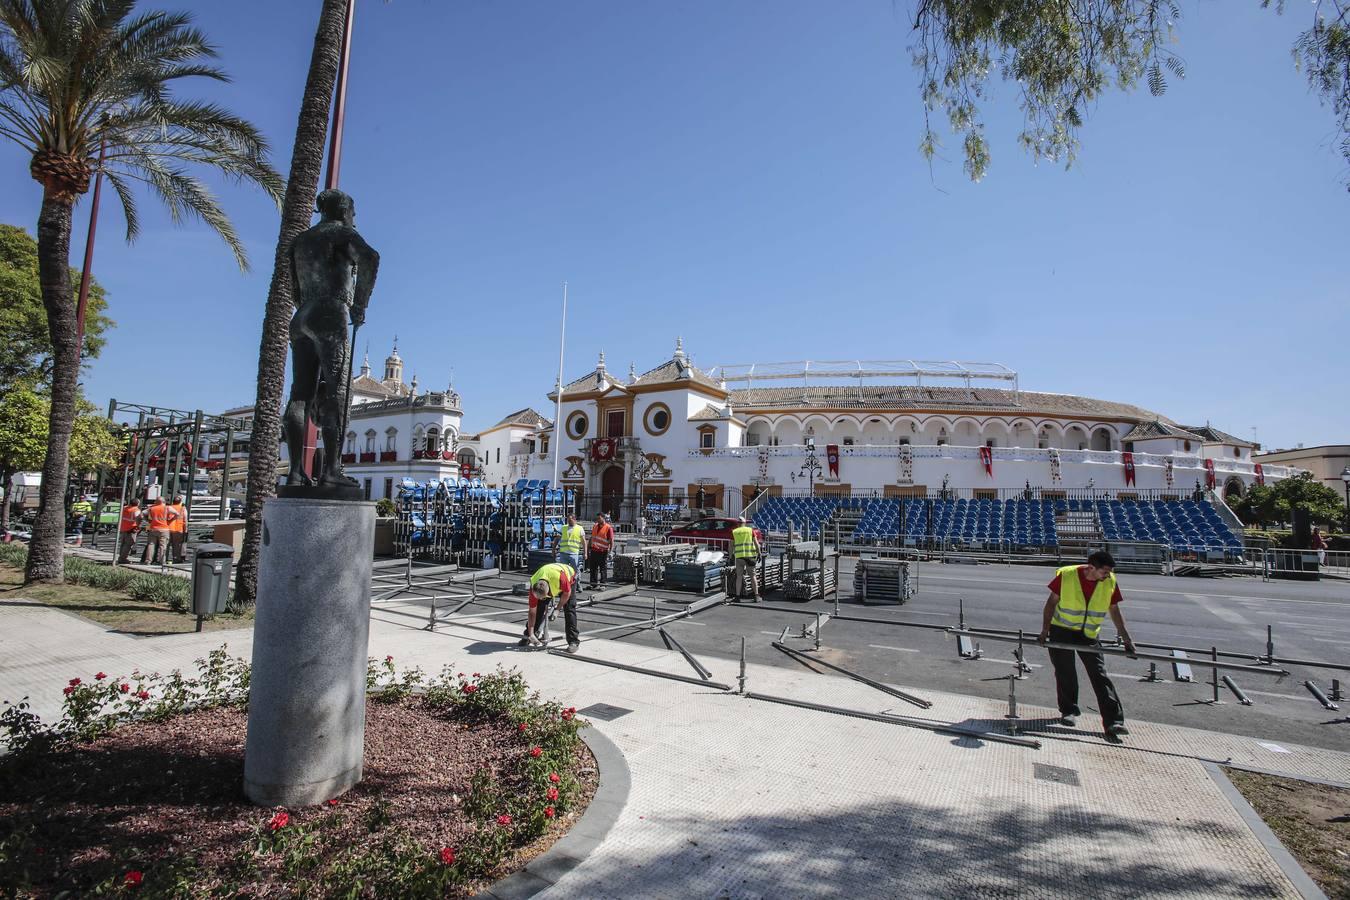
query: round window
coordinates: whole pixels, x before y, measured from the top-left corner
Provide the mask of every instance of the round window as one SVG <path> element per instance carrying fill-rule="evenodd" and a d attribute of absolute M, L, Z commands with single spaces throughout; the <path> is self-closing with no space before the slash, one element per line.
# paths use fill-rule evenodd
<path fill-rule="evenodd" d="M 567 422 L 567 431 L 570 437 L 577 439 L 584 437 L 588 428 L 588 420 L 584 413 L 578 412 L 571 415 Z"/>
<path fill-rule="evenodd" d="M 671 423 L 671 414 L 669 408 L 664 404 L 655 404 L 648 408 L 644 417 L 647 432 L 653 435 L 660 435 L 667 431 Z"/>

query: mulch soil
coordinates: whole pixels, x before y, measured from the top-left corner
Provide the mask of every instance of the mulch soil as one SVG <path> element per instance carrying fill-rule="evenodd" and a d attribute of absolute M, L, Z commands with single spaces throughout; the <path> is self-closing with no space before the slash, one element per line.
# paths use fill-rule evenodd
<path fill-rule="evenodd" d="M 1350 790 L 1310 782 L 1228 768 L 1225 773 L 1298 862 L 1330 899 L 1350 900 Z"/>
<path fill-rule="evenodd" d="M 59 748 L 17 777 L 0 777 L 0 819 L 17 825 L 27 820 L 39 828 L 29 867 L 38 898 L 86 888 L 129 867 L 146 871 L 188 855 L 198 859 L 192 892 L 206 894 L 230 885 L 229 869 L 259 825 L 276 812 L 248 804 L 242 793 L 247 712 L 221 708 L 189 712 L 164 722 L 129 724 L 94 742 Z M 430 854 L 459 844 L 475 827 L 459 806 L 469 791 L 471 774 L 485 766 L 501 772 L 524 751 L 511 722 L 469 722 L 451 712 L 429 710 L 417 698 L 386 704 L 372 699 L 367 705 L 364 780 L 335 804 L 291 810 L 292 822 L 312 823 L 325 816 L 344 843 L 368 844 L 378 838 L 368 826 L 382 805 L 389 827 L 405 827 Z M 583 812 L 599 781 L 594 759 L 583 743 L 578 749 L 577 776 L 583 788 L 577 802 L 542 837 L 511 855 L 490 881 L 510 873 L 552 845 Z M 284 878 L 275 859 L 263 856 L 251 884 L 240 885 L 244 896 L 285 895 Z M 486 885 L 464 885 L 464 895 Z"/>

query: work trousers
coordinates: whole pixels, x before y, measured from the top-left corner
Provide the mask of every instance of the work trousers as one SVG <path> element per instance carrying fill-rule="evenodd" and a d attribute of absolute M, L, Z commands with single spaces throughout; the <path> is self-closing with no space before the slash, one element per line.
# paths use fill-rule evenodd
<path fill-rule="evenodd" d="M 186 532 L 175 531 L 171 533 L 172 558 L 174 562 L 185 562 L 185 552 Z"/>
<path fill-rule="evenodd" d="M 141 564 L 168 562 L 172 532 L 167 529 L 152 529 L 147 532 L 147 542 L 142 555 Z"/>
<path fill-rule="evenodd" d="M 574 572 L 573 587 L 574 592 L 579 586 L 579 580 L 583 567 L 583 562 L 580 554 L 574 553 L 562 553 L 560 552 L 557 557 L 559 563 L 565 564 L 571 566 Z"/>
<path fill-rule="evenodd" d="M 1081 711 L 1078 705 L 1078 684 L 1075 655 L 1081 660 L 1096 696 L 1104 727 L 1124 723 L 1123 710 L 1116 691 L 1105 668 L 1105 658 L 1102 654 L 1053 648 L 1048 651 L 1055 672 L 1058 706 L 1061 715 L 1080 716 Z M 1097 641 L 1086 637 L 1082 631 L 1052 625 L 1049 634 L 1049 642 L 1081 645 L 1095 648 Z"/>
<path fill-rule="evenodd" d="M 575 594 L 573 594 L 563 608 L 565 631 L 567 643 L 579 643 L 579 632 Z M 551 607 L 559 601 L 555 599 L 550 601 L 548 607 L 541 604 L 538 609 L 535 625 L 535 636 L 542 638 L 544 633 L 547 615 Z M 526 632 L 528 637 L 528 625 Z"/>
<path fill-rule="evenodd" d="M 736 558 L 734 566 L 733 591 L 735 597 L 739 598 L 745 596 L 745 587 L 748 580 L 752 590 L 752 595 L 758 600 L 760 596 L 757 575 L 757 560 L 753 558 Z"/>
<path fill-rule="evenodd" d="M 134 550 L 137 534 L 136 530 L 120 532 L 120 538 L 118 560 L 118 564 L 124 564 L 128 562 L 131 554 Z"/>
<path fill-rule="evenodd" d="M 589 586 L 593 588 L 600 584 L 604 584 L 607 579 L 607 566 L 608 550 L 600 551 L 591 549 L 587 563 L 589 574 Z"/>

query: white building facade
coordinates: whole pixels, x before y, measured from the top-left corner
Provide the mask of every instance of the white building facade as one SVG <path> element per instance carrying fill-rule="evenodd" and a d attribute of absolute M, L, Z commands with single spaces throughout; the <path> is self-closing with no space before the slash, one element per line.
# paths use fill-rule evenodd
<path fill-rule="evenodd" d="M 1158 496 L 1190 494 L 1198 486 L 1223 495 L 1242 494 L 1251 484 L 1289 476 L 1293 470 L 1252 461 L 1255 445 L 1208 426 L 1183 426 L 1153 411 L 1124 403 L 1020 390 L 1017 373 L 998 365 L 900 361 L 729 366 L 706 372 L 694 367 L 678 340 L 672 358 L 645 373 L 618 377 L 607 371 L 603 354 L 594 370 L 564 386 L 556 443 L 562 482 L 606 510 L 619 511 L 619 498 L 640 494 L 646 502 L 702 497 L 704 504 L 735 512 L 759 494 L 922 496 L 945 489 L 967 496 L 1009 496 L 1030 488 L 1044 494 L 1092 489 L 1128 497 L 1132 491 Z M 541 443 L 534 467 L 551 473 L 552 459 Z"/>

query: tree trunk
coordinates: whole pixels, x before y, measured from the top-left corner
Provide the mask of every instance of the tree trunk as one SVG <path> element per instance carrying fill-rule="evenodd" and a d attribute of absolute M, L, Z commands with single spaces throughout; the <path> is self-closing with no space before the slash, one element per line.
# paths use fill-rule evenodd
<path fill-rule="evenodd" d="M 0 536 L 8 533 L 10 521 L 10 511 L 12 503 L 10 480 L 14 474 L 12 468 L 7 465 L 0 467 L 0 494 L 3 494 L 3 502 L 0 502 Z"/>
<path fill-rule="evenodd" d="M 48 439 L 40 489 L 40 506 L 32 534 L 25 573 L 25 583 L 60 583 L 63 579 L 64 562 L 63 555 L 66 516 L 65 503 L 69 461 L 69 447 L 75 415 L 79 362 L 76 331 L 76 311 L 72 298 L 69 263 L 69 250 L 72 214 L 72 201 L 55 197 L 52 188 L 47 187 L 44 192 L 37 233 L 40 284 L 53 350 L 53 365 Z"/>
<path fill-rule="evenodd" d="M 288 254 L 292 240 L 310 225 L 322 169 L 327 131 L 346 19 L 346 0 L 324 0 L 317 31 L 297 128 L 268 297 L 261 338 L 244 514 L 246 525 L 236 581 L 236 603 L 247 604 L 255 602 L 261 534 L 261 518 L 263 502 L 275 494 L 281 423 L 280 419 L 293 303 Z"/>

